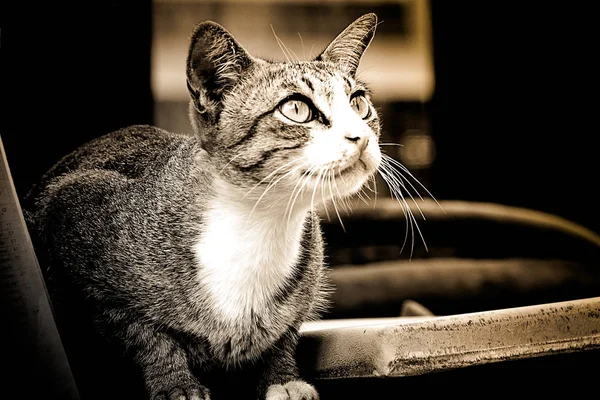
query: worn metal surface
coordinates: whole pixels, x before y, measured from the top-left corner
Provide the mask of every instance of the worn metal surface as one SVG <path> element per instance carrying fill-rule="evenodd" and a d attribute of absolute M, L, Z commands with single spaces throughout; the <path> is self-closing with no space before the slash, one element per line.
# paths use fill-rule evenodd
<path fill-rule="evenodd" d="M 408 376 L 455 368 L 538 356 L 600 348 L 600 297 L 587 299 L 441 317 L 334 320 L 312 322 L 303 325 L 300 356 L 311 354 L 308 367 L 316 378 L 322 379 L 385 376 Z"/>

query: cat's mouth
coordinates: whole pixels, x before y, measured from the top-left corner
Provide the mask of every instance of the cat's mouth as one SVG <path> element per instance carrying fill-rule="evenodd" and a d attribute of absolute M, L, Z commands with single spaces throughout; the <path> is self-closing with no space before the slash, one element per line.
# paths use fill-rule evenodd
<path fill-rule="evenodd" d="M 338 172 L 337 170 L 337 175 L 342 176 L 346 175 L 353 172 L 358 169 L 368 170 L 366 163 L 362 160 L 363 159 L 358 158 L 359 159 L 343 168 L 340 168 Z"/>
<path fill-rule="evenodd" d="M 366 163 L 358 156 L 351 160 L 343 162 L 332 163 L 328 165 L 323 165 L 322 167 L 318 167 L 302 171 L 302 174 L 310 176 L 316 178 L 320 175 L 326 175 L 326 176 L 330 174 L 335 177 L 339 177 L 346 176 L 350 174 L 359 170 L 368 171 L 369 169 Z M 319 171 L 315 173 L 311 173 L 310 171 Z"/>

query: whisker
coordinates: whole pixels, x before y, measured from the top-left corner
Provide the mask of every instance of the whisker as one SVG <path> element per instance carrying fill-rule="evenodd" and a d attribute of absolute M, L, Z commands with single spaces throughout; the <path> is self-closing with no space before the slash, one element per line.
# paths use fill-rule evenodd
<path fill-rule="evenodd" d="M 315 168 L 311 167 L 310 169 L 306 170 L 296 184 L 290 196 L 290 200 L 286 206 L 286 211 L 284 215 L 287 214 L 288 216 L 287 220 L 289 225 L 290 218 L 293 212 L 294 205 L 298 197 L 308 182 L 312 173 L 311 171 Z M 289 207 L 289 212 L 288 210 Z"/>
<path fill-rule="evenodd" d="M 414 238 L 414 232 L 412 228 L 412 222 L 409 217 L 408 214 L 410 211 L 403 202 L 403 197 L 401 192 L 396 188 L 398 184 L 391 180 L 390 180 L 386 166 L 382 164 L 380 167 L 379 171 L 383 179 L 388 185 L 390 189 L 390 193 L 398 202 L 405 217 L 405 235 L 403 243 L 399 253 L 403 252 L 405 247 L 408 240 L 409 228 Z"/>
<path fill-rule="evenodd" d="M 240 153 L 236 155 L 229 160 L 222 169 L 219 170 L 219 174 L 221 174 L 225 169 L 228 166 L 237 158 L 243 155 L 245 153 Z"/>
<path fill-rule="evenodd" d="M 405 172 L 419 185 L 424 189 L 427 193 L 436 203 L 443 212 L 443 208 L 441 205 L 433 195 L 415 176 L 402 164 L 393 158 L 387 155 L 384 155 L 384 158 L 389 158 L 392 163 L 397 166 Z"/>
<path fill-rule="evenodd" d="M 290 165 L 303 160 L 306 157 L 304 157 L 297 159 L 293 159 L 290 161 L 280 166 L 266 176 L 249 190 L 242 198 L 246 198 L 252 191 L 269 179 L 279 172 L 280 170 L 285 168 L 289 166 Z"/>
<path fill-rule="evenodd" d="M 344 232 L 346 232 L 345 227 L 343 223 L 336 204 L 335 199 L 335 195 L 333 194 L 332 185 L 331 180 L 332 182 L 333 177 L 333 173 L 330 169 L 328 172 L 328 182 L 329 190 L 334 208 L 335 211 L 339 221 Z"/>
<path fill-rule="evenodd" d="M 312 54 L 314 50 L 315 44 L 313 41 L 313 45 L 312 43 L 311 48 L 309 52 L 309 57 L 311 58 L 313 57 Z"/>
<path fill-rule="evenodd" d="M 390 164 L 383 163 L 381 166 L 382 177 L 386 180 L 394 197 L 401 203 L 406 211 L 405 214 L 410 225 L 411 231 L 411 252 L 410 257 L 412 258 L 414 246 L 414 229 L 416 229 L 427 252 L 428 248 L 423 236 L 422 232 L 417 222 L 415 217 L 401 191 L 401 188 L 407 189 L 395 175 L 398 171 L 392 168 Z M 425 218 L 420 208 L 411 194 L 407 191 L 424 219 Z M 403 250 L 404 244 L 401 250 Z"/>
<path fill-rule="evenodd" d="M 352 212 L 352 208 L 350 204 L 350 199 L 347 197 L 341 195 L 337 186 L 337 184 L 335 180 L 335 172 L 331 171 L 333 172 L 333 183 L 341 203 L 346 213 L 350 213 Z M 345 180 L 341 174 L 341 170 L 339 166 L 338 167 L 338 171 L 337 175 L 339 176 L 342 181 L 344 185 L 346 185 L 346 181 Z"/>
<path fill-rule="evenodd" d="M 281 40 L 277 35 L 272 24 L 270 26 L 273 34 L 279 46 L 287 61 L 291 63 L 292 61 L 290 60 L 291 56 L 291 53 L 289 56 L 286 52 L 287 49 Z M 285 47 L 285 51 L 284 49 Z"/>
<path fill-rule="evenodd" d="M 406 206 L 408 211 L 409 211 L 410 216 L 414 222 L 415 227 L 420 236 L 426 251 L 428 251 L 429 250 L 425 240 L 423 236 L 422 232 L 414 215 L 410 209 L 405 199 L 403 198 L 405 206 Z M 425 217 L 422 211 L 411 195 L 411 197 L 413 200 L 423 219 L 425 219 Z M 392 169 L 393 172 L 399 172 L 396 170 Z M 398 186 L 397 189 L 401 189 Z M 406 191 L 408 192 L 410 196 L 410 192 Z M 414 232 L 413 235 L 414 237 Z"/>
<path fill-rule="evenodd" d="M 426 219 L 423 213 L 416 200 L 408 189 L 405 185 L 404 182 L 408 183 L 411 187 L 417 194 L 421 200 L 424 200 L 422 196 L 418 193 L 412 184 L 403 176 L 401 172 L 395 169 L 388 163 L 389 169 L 389 174 L 394 177 L 394 178 L 398 183 L 398 185 L 402 187 L 410 197 L 424 220 Z"/>
<path fill-rule="evenodd" d="M 303 53 L 303 57 L 306 61 L 306 56 L 304 44 L 303 39 L 299 31 L 298 34 L 300 40 Z"/>
<path fill-rule="evenodd" d="M 394 165 L 411 176 L 416 182 L 420 184 L 420 183 L 410 172 L 407 168 L 398 161 L 392 157 L 389 156 L 385 154 L 381 155 L 386 161 L 387 162 L 393 165 Z M 408 179 L 406 179 L 398 170 L 398 172 L 411 187 L 412 187 L 422 200 L 424 200 L 422 196 L 418 193 L 417 189 L 412 185 Z"/>
<path fill-rule="evenodd" d="M 373 189 L 370 188 L 370 184 L 369 186 L 369 190 L 371 190 L 374 194 L 374 202 L 373 206 L 375 209 L 377 198 L 378 193 L 377 188 L 377 180 L 375 175 L 372 175 L 370 179 L 372 180 L 374 187 Z"/>
<path fill-rule="evenodd" d="M 302 168 L 305 164 L 301 164 L 291 169 L 285 173 L 276 180 L 275 181 L 271 181 L 257 200 L 251 211 L 249 215 L 253 215 L 252 214 L 262 199 L 272 187 L 273 187 L 283 179 Z M 294 160 L 297 161 L 299 160 Z"/>
<path fill-rule="evenodd" d="M 404 248 L 408 240 L 409 226 L 409 222 L 413 222 L 408 219 L 408 212 L 401 199 L 403 194 L 397 190 L 396 187 L 397 184 L 389 178 L 388 172 L 384 165 L 381 165 L 379 172 L 384 181 L 385 181 L 390 189 L 390 193 L 396 200 L 400 206 L 404 215 L 404 219 L 406 227 L 404 231 L 404 240 L 400 249 L 400 253 L 404 252 Z"/>
<path fill-rule="evenodd" d="M 328 172 L 327 167 L 321 167 L 321 172 L 319 175 L 319 179 L 318 179 L 320 187 L 321 187 L 321 194 L 322 202 L 324 206 L 328 221 L 332 221 L 329 214 L 327 205 L 327 201 L 325 197 L 325 179 L 326 177 L 325 173 Z"/>
<path fill-rule="evenodd" d="M 277 39 L 285 49 L 290 56 L 290 57 L 293 62 L 294 56 L 296 59 L 296 61 L 300 61 L 299 57 L 295 54 L 295 52 L 288 47 L 278 36 Z M 274 28 L 273 31 L 274 33 Z"/>
<path fill-rule="evenodd" d="M 355 194 L 355 196 L 361 200 L 361 201 L 367 205 L 368 205 L 368 201 L 365 198 L 365 196 L 370 199 L 369 197 L 364 190 L 365 189 L 361 187 Z"/>
<path fill-rule="evenodd" d="M 316 185 L 314 186 L 311 198 L 311 210 L 314 210 L 314 200 L 316 191 L 319 185 L 318 184 L 314 184 Z M 320 179 L 320 176 L 322 172 L 322 168 L 317 177 L 317 183 Z M 316 166 L 315 171 L 316 173 L 316 169 L 321 169 L 317 167 Z"/>
<path fill-rule="evenodd" d="M 366 205 L 369 205 L 369 201 L 371 200 L 369 196 L 363 188 L 361 188 L 356 194 L 359 199 Z"/>

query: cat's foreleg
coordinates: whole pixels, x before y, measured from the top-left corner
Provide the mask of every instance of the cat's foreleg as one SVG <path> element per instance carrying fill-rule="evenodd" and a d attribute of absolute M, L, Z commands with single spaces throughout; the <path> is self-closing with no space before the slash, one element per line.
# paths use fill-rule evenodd
<path fill-rule="evenodd" d="M 184 350 L 170 335 L 156 330 L 151 327 L 141 323 L 129 323 L 122 332 L 122 337 L 127 351 L 141 369 L 150 400 L 210 400 L 210 395 L 208 389 L 199 383 L 190 370 L 188 358 Z"/>
<path fill-rule="evenodd" d="M 299 378 L 298 368 L 295 358 L 295 352 L 299 337 L 299 332 L 295 329 L 289 329 L 276 344 L 265 359 L 265 366 L 260 379 L 259 390 L 259 399 L 272 400 L 318 400 L 319 398 L 317 391 L 313 386 Z"/>

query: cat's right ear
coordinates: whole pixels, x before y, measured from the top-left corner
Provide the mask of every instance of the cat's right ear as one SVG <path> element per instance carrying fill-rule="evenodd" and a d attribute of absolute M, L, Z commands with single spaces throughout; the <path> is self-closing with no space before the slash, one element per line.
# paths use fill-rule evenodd
<path fill-rule="evenodd" d="M 192 36 L 188 55 L 186 72 L 188 89 L 196 106 L 197 111 L 206 119 L 214 121 L 220 110 L 220 104 L 223 97 L 239 80 L 244 72 L 252 65 L 253 59 L 232 36 L 220 25 L 211 21 L 207 21 L 196 26 Z"/>
<path fill-rule="evenodd" d="M 337 64 L 346 70 L 346 72 L 353 76 L 355 75 L 360 61 L 365 51 L 373 39 L 377 25 L 377 16 L 373 13 L 362 15 L 352 23 L 332 41 L 329 45 L 316 59 L 318 61 L 328 61 Z"/>

